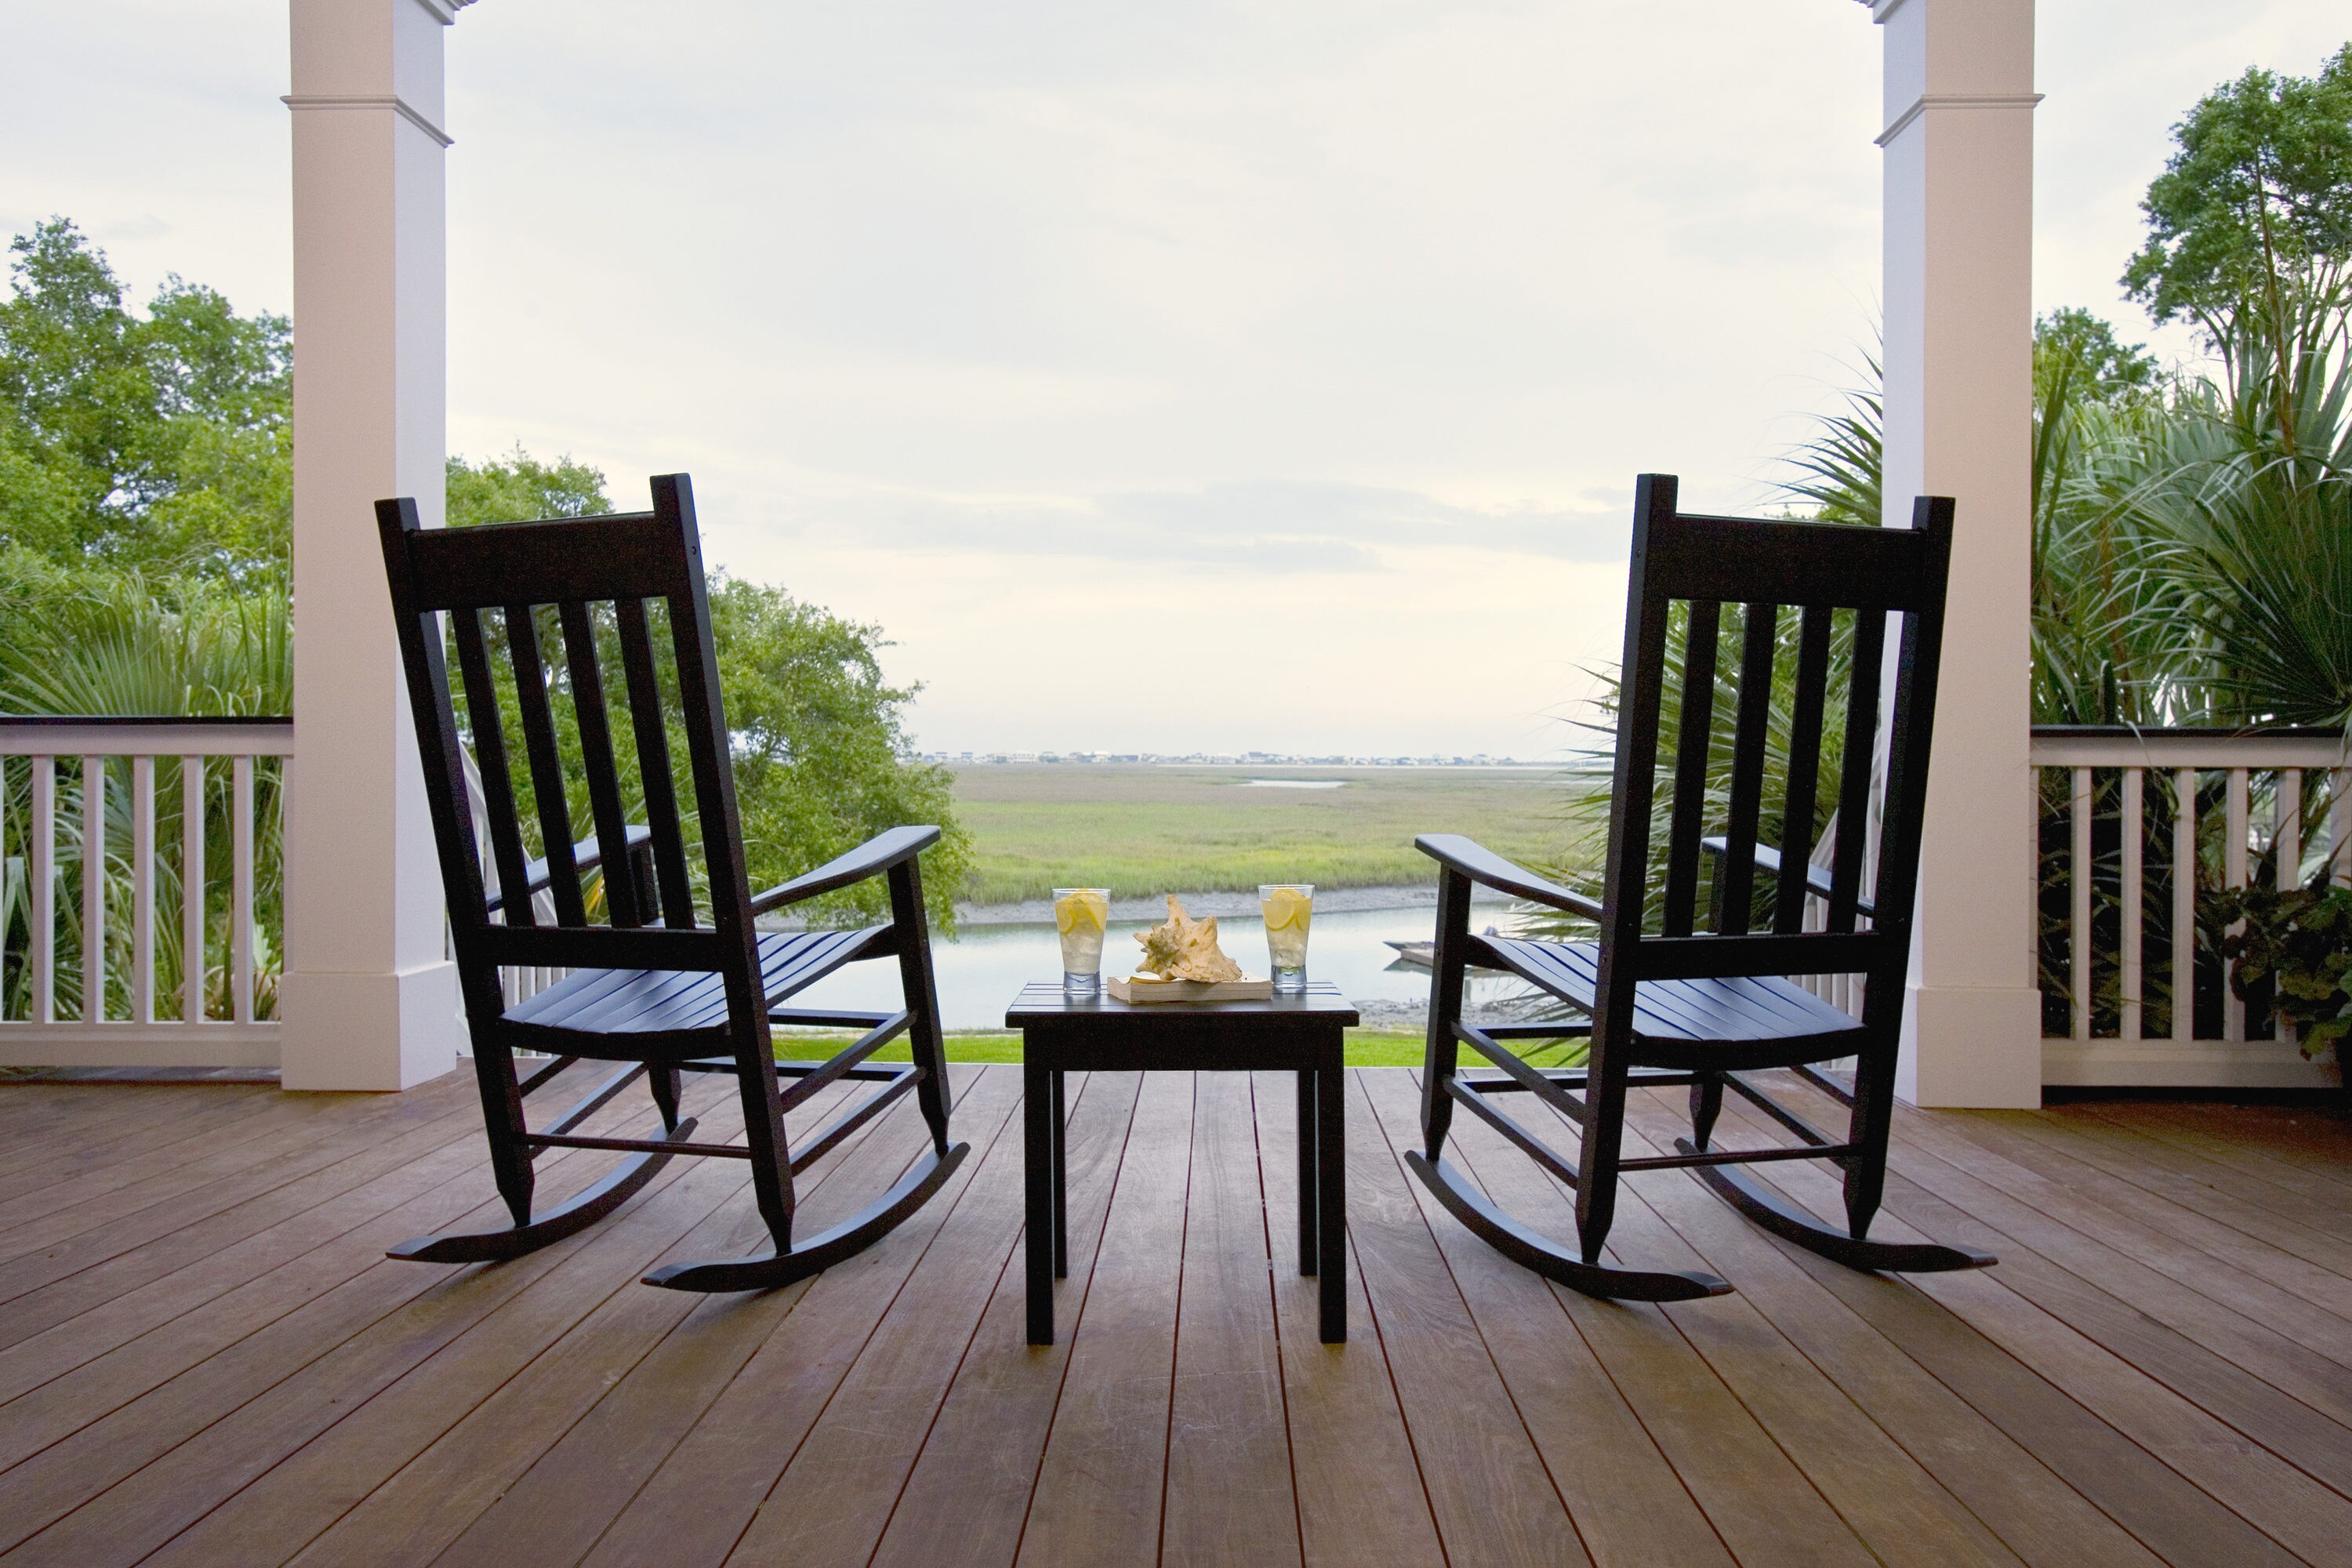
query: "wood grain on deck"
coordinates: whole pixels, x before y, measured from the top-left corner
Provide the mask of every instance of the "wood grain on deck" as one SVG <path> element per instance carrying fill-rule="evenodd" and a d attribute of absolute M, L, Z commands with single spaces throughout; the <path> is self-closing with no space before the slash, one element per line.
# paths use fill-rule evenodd
<path fill-rule="evenodd" d="M 1882 1235 L 1990 1247 L 1998 1268 L 1909 1281 L 1850 1273 L 1756 1231 L 1680 1172 L 1633 1179 L 1611 1245 L 1620 1258 L 1721 1273 L 1739 1293 L 1667 1308 L 1591 1302 L 1514 1267 L 1455 1226 L 1398 1163 L 1416 1137 L 1416 1074 L 1370 1068 L 1349 1074 L 1350 1342 L 1317 1342 L 1314 1283 L 1296 1275 L 1294 1124 L 1288 1075 L 1098 1074 L 1071 1080 L 1069 1278 L 1057 1286 L 1058 1346 L 1023 1343 L 1019 1068 L 955 1068 L 956 1123 L 973 1158 L 900 1232 L 824 1276 L 766 1296 L 696 1299 L 636 1283 L 656 1263 L 755 1249 L 761 1240 L 738 1163 L 678 1161 L 606 1223 L 511 1265 L 462 1270 L 388 1261 L 383 1247 L 425 1231 L 499 1223 L 469 1082 L 457 1075 L 400 1097 L 299 1096 L 238 1085 L 0 1085 L 0 1559 L 9 1563 L 789 1563 L 1815 1564 L 2352 1564 L 2352 1128 L 2331 1107 L 2092 1100 L 2035 1113 L 1899 1113 Z M 902 1104 L 804 1177 L 806 1223 L 847 1212 L 905 1168 L 921 1128 Z M 1458 1125 L 1454 1157 L 1514 1213 L 1564 1236 L 1566 1195 L 1480 1124 Z M 1681 1128 L 1677 1104 L 1637 1095 L 1629 1138 L 1664 1148 Z M 550 1199 L 594 1179 L 609 1156 L 551 1153 L 540 1186 Z M 1763 1169 L 1796 1201 L 1836 1213 L 1831 1175 L 1783 1164 Z M 698 1084 L 692 1105 L 717 1135 L 730 1126 L 730 1086 Z M 1773 1130 L 1734 1102 L 1719 1136 L 1751 1144 Z M 594 1125 L 638 1132 L 651 1110 L 625 1095 Z"/>

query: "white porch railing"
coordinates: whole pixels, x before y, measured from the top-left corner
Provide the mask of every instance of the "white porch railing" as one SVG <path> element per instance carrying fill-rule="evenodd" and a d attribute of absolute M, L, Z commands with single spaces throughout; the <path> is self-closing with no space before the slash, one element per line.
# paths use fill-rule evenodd
<path fill-rule="evenodd" d="M 2337 1081 L 2333 1063 L 2308 1061 L 2290 1036 L 2238 999 L 2211 948 L 2213 894 L 2275 878 L 2301 886 L 2325 872 L 2337 886 L 2352 882 L 2352 757 L 2335 731 L 2144 731 L 2036 728 L 2030 755 L 2042 780 L 2035 826 L 2042 941 L 2038 960 L 2046 998 L 2045 1084 L 2212 1087 L 2309 1087 Z"/>
<path fill-rule="evenodd" d="M 257 909 L 277 907 L 274 890 L 257 888 L 257 848 L 279 836 L 260 813 L 281 810 L 283 759 L 293 752 L 293 722 L 287 719 L 65 719 L 0 717 L 0 837 L 6 845 L 0 931 L 5 941 L 0 1016 L 0 1066 L 276 1067 L 280 1056 L 273 994 L 280 932 L 259 922 Z M 159 795 L 170 831 L 158 840 Z"/>

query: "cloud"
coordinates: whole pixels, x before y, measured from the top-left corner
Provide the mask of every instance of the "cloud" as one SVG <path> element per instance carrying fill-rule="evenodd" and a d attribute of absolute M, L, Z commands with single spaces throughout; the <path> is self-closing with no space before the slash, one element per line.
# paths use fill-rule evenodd
<path fill-rule="evenodd" d="M 1564 510 L 1531 505 L 1487 509 L 1451 504 L 1416 491 L 1334 482 L 1265 480 L 1056 500 L 868 495 L 805 500 L 788 505 L 768 529 L 782 537 L 875 550 L 974 551 L 1139 564 L 1191 573 L 1361 573 L 1392 569 L 1386 559 L 1397 550 L 1450 547 L 1582 562 L 1622 560 L 1627 526 L 1622 507 Z"/>

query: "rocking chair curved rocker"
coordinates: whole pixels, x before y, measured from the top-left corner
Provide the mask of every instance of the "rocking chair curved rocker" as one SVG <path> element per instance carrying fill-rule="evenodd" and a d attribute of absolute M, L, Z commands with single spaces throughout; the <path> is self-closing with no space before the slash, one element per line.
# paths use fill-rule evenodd
<path fill-rule="evenodd" d="M 1638 479 L 1603 898 L 1597 902 L 1450 834 L 1415 840 L 1442 867 L 1419 1150 L 1406 1163 L 1454 1217 L 1501 1252 L 1538 1272 L 1594 1297 L 1667 1301 L 1728 1293 L 1731 1285 L 1711 1274 L 1621 1268 L 1602 1259 L 1623 1172 L 1683 1167 L 1764 1229 L 1846 1266 L 1890 1271 L 1935 1271 L 1990 1266 L 1993 1257 L 1966 1248 L 1872 1241 L 1866 1234 L 1883 1196 L 1954 510 L 1948 498 L 1920 498 L 1910 530 L 1715 518 L 1678 513 L 1673 476 Z M 1577 1247 L 1570 1250 L 1504 1213 L 1443 1154 L 1457 1105 L 1490 1125 L 1576 1194 Z M 1598 942 L 1566 943 L 1470 933 L 1471 886 L 1489 887 L 1597 925 Z M 1587 1021 L 1475 1026 L 1462 1019 L 1466 968 L 1513 973 Z M 1743 1163 L 1825 1158 L 1843 1169 L 1846 1226 L 1835 1229 L 1755 1181 Z M 1630 1090 L 1687 1085 L 1691 1130 L 1670 1154 L 1627 1159 L 1622 1152 Z M 1814 865 L 1833 639 L 1850 650 L 1830 855 Z M 1818 1129 L 1746 1075 L 1786 1068 L 1852 1111 L 1843 1138 Z M 1798 1141 L 1764 1149 L 1714 1147 L 1714 1133 L 1727 1088 Z M 1881 668 L 1889 616 L 1901 617 L 1874 856 L 1867 830 L 1879 737 Z M 1581 1136 L 1572 1161 L 1493 1100 L 1522 1092 L 1557 1110 Z M 1539 1070 L 1510 1049 L 1507 1042 L 1590 1032 L 1583 1068 Z M 1785 759 L 1778 848 L 1759 842 L 1768 750 Z M 1860 1016 L 1822 998 L 1791 976 L 1860 977 Z M 1718 691 L 1737 703 L 1727 781 L 1710 742 Z M 1658 779 L 1672 776 L 1661 877 L 1654 873 L 1653 806 Z M 1737 670 L 1717 668 L 1727 603 L 1741 626 Z M 1669 697 L 1678 701 L 1674 746 L 1662 760 L 1659 734 Z M 1500 1073 L 1472 1079 L 1459 1069 L 1465 1044 Z M 1822 1068 L 1848 1057 L 1856 1063 L 1851 1089 Z M 1712 931 L 1696 929 L 1701 884 L 1706 884 Z M 1794 665 L 1776 695 L 1775 664 Z"/>
<path fill-rule="evenodd" d="M 654 478 L 651 512 L 424 531 L 413 500 L 379 500 L 377 518 L 419 743 L 495 1180 L 515 1222 L 507 1230 L 420 1238 L 390 1250 L 394 1258 L 453 1264 L 515 1258 L 579 1231 L 625 1203 L 678 1153 L 746 1159 L 772 1254 L 656 1268 L 645 1282 L 698 1292 L 772 1289 L 816 1273 L 886 1236 L 939 1190 L 969 1151 L 950 1140 L 944 1060 L 918 861 L 940 829 L 901 826 L 756 898 L 750 891 L 689 481 L 675 474 Z M 910 1091 L 916 1096 L 929 1142 L 894 1184 L 842 1225 L 795 1239 L 794 1176 Z M 878 877 L 886 880 L 891 920 L 860 931 L 760 931 L 755 917 Z M 904 1005 L 888 1014 L 789 1009 L 788 999 L 848 962 L 896 959 Z M 678 1113 L 683 1072 L 732 1074 L 739 1086 L 747 1135 L 742 1145 L 689 1142 L 697 1122 Z M 534 1212 L 532 1163 L 547 1149 L 612 1151 L 629 1157 L 568 1202 Z M 596 1137 L 573 1131 L 639 1079 L 646 1079 L 664 1130 L 659 1138 Z M 625 1064 L 536 1131 L 526 1123 L 526 1098 L 583 1059 Z M 857 1026 L 861 1037 L 825 1061 L 776 1061 L 772 1024 Z M 787 1144 L 785 1115 L 845 1079 L 877 1086 L 794 1149 Z M 509 719 L 523 739 L 527 795 L 546 855 L 530 858 L 507 743 Z M 501 985 L 502 965 L 569 969 L 567 977 L 511 1006 Z M 575 844 L 566 801 L 572 783 L 583 784 L 594 834 Z M 868 1058 L 900 1034 L 909 1037 L 912 1063 L 886 1067 Z M 689 853 L 698 847 L 707 878 L 709 923 L 698 917 Z M 467 738 L 479 763 L 479 802 L 468 804 Z M 528 1078 L 518 1078 L 518 1050 L 554 1057 Z M 627 769 L 615 757 L 615 719 L 634 742 Z M 617 652 L 623 692 L 608 699 L 604 670 Z M 683 731 L 686 778 L 673 772 L 671 733 Z M 454 691 L 445 657 L 445 616 L 461 679 Z M 601 872 L 601 921 L 592 917 L 590 871 Z M 488 841 L 487 879 L 475 805 Z M 627 821 L 632 798 L 646 820 Z"/>

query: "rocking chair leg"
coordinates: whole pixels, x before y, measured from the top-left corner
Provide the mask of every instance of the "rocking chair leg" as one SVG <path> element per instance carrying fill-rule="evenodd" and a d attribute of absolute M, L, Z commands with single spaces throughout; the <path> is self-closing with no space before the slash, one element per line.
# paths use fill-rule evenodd
<path fill-rule="evenodd" d="M 1713 1129 L 1719 1116 L 1722 1103 L 1723 1089 L 1721 1079 L 1714 1074 L 1702 1074 L 1691 1084 L 1689 1102 L 1693 1131 L 1692 1143 L 1702 1152 L 1708 1147 Z"/>
<path fill-rule="evenodd" d="M 774 1070 L 763 1070 L 753 1052 L 772 1049 L 765 1029 L 755 1029 L 753 1042 L 738 1054 L 738 1071 L 756 1205 L 780 1253 L 791 1250 L 794 1194 L 782 1122 L 780 1090 Z"/>
<path fill-rule="evenodd" d="M 945 1058 L 919 876 L 916 861 L 910 858 L 892 868 L 887 876 L 895 920 L 900 938 L 899 961 L 903 993 L 909 1016 L 909 1052 L 924 1074 L 916 1086 L 917 1102 L 930 1134 L 935 1153 L 943 1157 L 949 1150 L 950 1122 Z"/>
<path fill-rule="evenodd" d="M 520 1092 L 510 1049 L 501 1045 L 477 1046 L 475 1061 L 494 1179 L 500 1195 L 509 1207 L 517 1228 L 530 1226 L 534 1189 L 534 1176 L 530 1150 L 519 1141 L 526 1127 Z"/>
<path fill-rule="evenodd" d="M 1457 1072 L 1459 1044 L 1453 1031 L 1461 1015 L 1471 884 L 1466 877 L 1448 869 L 1442 874 L 1437 914 L 1426 1048 L 1422 1115 L 1425 1159 L 1433 1163 L 1440 1159 L 1452 1119 L 1454 1101 L 1447 1087 Z"/>
<path fill-rule="evenodd" d="M 1612 1223 L 1624 1126 L 1626 1068 L 1603 1044 L 1603 1031 L 1595 1026 L 1580 1147 L 1576 1213 L 1583 1262 L 1597 1265 Z"/>
<path fill-rule="evenodd" d="M 674 1131 L 678 1124 L 678 1116 L 681 1090 L 681 1076 L 677 1067 L 649 1063 L 646 1079 L 667 1131 Z"/>
<path fill-rule="evenodd" d="M 1845 1162 L 1844 1197 L 1851 1236 L 1864 1237 L 1883 1198 L 1885 1160 L 1890 1137 L 1895 1069 L 1894 1051 L 1890 1048 L 1857 1058 L 1853 1109 L 1849 1137 L 1859 1152 Z"/>

